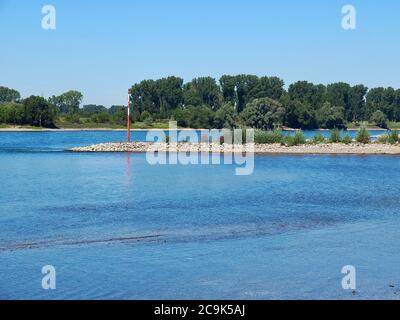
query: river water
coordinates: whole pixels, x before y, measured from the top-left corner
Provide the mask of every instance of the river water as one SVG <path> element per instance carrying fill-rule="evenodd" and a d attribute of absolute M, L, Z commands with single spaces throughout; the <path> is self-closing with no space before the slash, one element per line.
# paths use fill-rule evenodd
<path fill-rule="evenodd" d="M 124 132 L 37 132 L 31 133 L 0 133 L 0 299 L 323 299 L 398 299 L 400 295 L 400 214 L 400 158 L 395 156 L 256 156 L 254 174 L 248 176 L 235 176 L 234 165 L 166 165 L 150 166 L 144 154 L 75 154 L 62 152 L 67 148 L 103 142 L 124 140 Z M 341 269 L 348 264 L 357 269 L 357 290 L 343 290 Z M 42 288 L 42 266 L 55 266 L 57 289 L 48 291 Z M 134 132 L 134 139 L 143 140 L 146 132 Z"/>

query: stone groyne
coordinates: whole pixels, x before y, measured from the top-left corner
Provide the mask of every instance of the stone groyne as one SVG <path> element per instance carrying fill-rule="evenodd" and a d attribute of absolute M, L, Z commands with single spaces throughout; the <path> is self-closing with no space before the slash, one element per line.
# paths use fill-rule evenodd
<path fill-rule="evenodd" d="M 369 144 L 351 143 L 352 144 L 335 143 L 313 144 L 306 144 L 295 146 L 286 146 L 279 144 L 268 144 L 240 145 L 205 143 L 155 143 L 136 142 L 126 143 L 117 142 L 115 143 L 106 143 L 83 147 L 79 147 L 67 150 L 69 152 L 107 153 L 116 152 L 129 152 L 133 153 L 158 152 L 209 152 L 218 153 L 241 152 L 253 152 L 257 154 L 347 154 L 372 155 L 400 155 L 400 144 L 393 145 L 374 142 Z"/>

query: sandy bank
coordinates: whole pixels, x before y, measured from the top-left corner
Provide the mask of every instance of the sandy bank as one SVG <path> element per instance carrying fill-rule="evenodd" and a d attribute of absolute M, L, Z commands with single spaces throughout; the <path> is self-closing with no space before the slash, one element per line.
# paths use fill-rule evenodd
<path fill-rule="evenodd" d="M 380 155 L 400 155 L 400 144 L 393 145 L 377 143 L 363 144 L 353 143 L 348 145 L 339 143 L 337 144 L 321 144 L 313 145 L 309 144 L 296 146 L 283 146 L 279 144 L 258 144 L 245 146 L 225 144 L 224 145 L 203 143 L 173 143 L 169 144 L 163 143 L 151 143 L 136 142 L 132 143 L 108 143 L 70 149 L 65 151 L 74 152 L 123 152 L 142 153 L 150 151 L 167 152 L 211 152 L 215 153 L 236 152 L 253 152 L 259 154 L 337 154 Z"/>

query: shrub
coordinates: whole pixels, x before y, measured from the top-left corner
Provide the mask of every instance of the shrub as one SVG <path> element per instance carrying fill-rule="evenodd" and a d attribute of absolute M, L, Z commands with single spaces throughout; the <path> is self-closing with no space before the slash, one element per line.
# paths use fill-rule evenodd
<path fill-rule="evenodd" d="M 370 141 L 369 134 L 368 130 L 364 127 L 361 127 L 358 132 L 356 137 L 356 141 L 360 143 L 368 144 Z"/>
<path fill-rule="evenodd" d="M 337 129 L 333 129 L 332 131 L 331 129 L 329 141 L 331 143 L 337 143 L 341 142 L 341 140 L 340 131 Z"/>
<path fill-rule="evenodd" d="M 346 144 L 350 144 L 354 141 L 353 140 L 349 135 L 345 135 L 341 140 L 342 143 Z"/>
<path fill-rule="evenodd" d="M 318 144 L 325 143 L 326 141 L 326 139 L 322 134 L 318 133 L 318 134 L 314 136 L 311 140 L 311 143 L 314 144 Z"/>
<path fill-rule="evenodd" d="M 254 139 L 255 139 L 255 143 L 260 144 L 270 144 L 281 143 L 283 138 L 281 131 L 277 130 L 273 131 L 256 131 Z"/>
<path fill-rule="evenodd" d="M 298 132 L 294 135 L 290 135 L 286 137 L 285 138 L 283 142 L 286 146 L 294 146 L 301 145 L 306 143 L 306 140 L 304 135 L 302 131 Z"/>
<path fill-rule="evenodd" d="M 151 117 L 151 114 L 147 111 L 145 109 L 145 112 L 144 110 L 140 116 L 140 121 L 143 122 L 144 122 Z"/>
<path fill-rule="evenodd" d="M 378 110 L 375 112 L 374 112 L 370 119 L 370 122 L 374 123 L 377 126 L 383 128 L 387 128 L 387 122 L 388 120 L 386 116 L 382 111 Z"/>
<path fill-rule="evenodd" d="M 399 142 L 399 134 L 397 130 L 394 130 L 390 132 L 388 136 L 388 142 L 391 144 L 395 144 Z"/>
<path fill-rule="evenodd" d="M 378 139 L 377 139 L 379 143 L 381 143 L 385 144 L 389 142 L 389 135 L 387 134 L 382 135 L 378 136 Z"/>
<path fill-rule="evenodd" d="M 151 126 L 152 125 L 154 120 L 153 119 L 151 116 L 149 117 L 148 117 L 144 120 L 144 124 L 147 126 Z"/>

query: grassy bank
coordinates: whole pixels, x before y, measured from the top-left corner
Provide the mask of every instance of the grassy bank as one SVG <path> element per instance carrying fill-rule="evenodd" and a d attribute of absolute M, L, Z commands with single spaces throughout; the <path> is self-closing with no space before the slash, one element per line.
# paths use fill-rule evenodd
<path fill-rule="evenodd" d="M 62 129 L 94 129 L 98 128 L 115 129 L 126 129 L 126 124 L 108 123 L 101 123 L 93 122 L 86 120 L 79 123 L 75 123 L 69 122 L 61 118 L 55 122 L 56 127 Z M 169 129 L 169 120 L 162 120 L 164 121 L 150 122 L 135 122 L 130 125 L 132 129 Z"/>
<path fill-rule="evenodd" d="M 365 127 L 373 129 L 383 129 L 381 128 L 377 128 L 375 124 L 368 122 L 362 122 L 360 123 L 349 123 L 347 124 L 347 128 L 351 130 L 352 129 L 360 129 L 361 127 Z M 400 129 L 400 122 L 388 122 L 388 128 L 393 130 L 394 129 Z"/>

